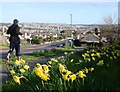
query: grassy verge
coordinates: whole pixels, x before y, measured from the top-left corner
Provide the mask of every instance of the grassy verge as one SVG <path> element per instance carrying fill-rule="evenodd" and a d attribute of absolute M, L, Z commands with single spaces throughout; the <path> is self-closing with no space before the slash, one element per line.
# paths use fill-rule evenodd
<path fill-rule="evenodd" d="M 74 48 L 60 48 L 56 49 L 54 48 L 50 50 L 38 51 L 36 51 L 28 55 L 22 55 L 21 58 L 28 62 L 41 59 L 49 57 L 56 55 L 64 54 L 64 52 L 70 52 L 74 50 Z M 4 66 L 4 63 L 5 59 L 0 59 L 0 63 L 1 61 Z M 12 57 L 11 55 L 10 61 L 16 58 L 14 55 Z"/>
<path fill-rule="evenodd" d="M 106 91 L 110 92 L 111 91 L 115 91 L 115 92 L 120 90 L 120 85 L 119 80 L 120 82 L 120 76 L 119 71 L 120 73 L 120 66 L 119 68 L 120 62 L 120 46 L 118 45 L 111 45 L 113 46 L 98 48 L 88 48 L 83 51 L 77 52 L 73 53 L 75 52 L 66 53 L 64 51 L 65 56 L 61 57 L 53 58 L 45 64 L 41 65 L 38 63 L 33 69 L 27 68 L 29 66 L 24 66 L 28 64 L 23 60 L 22 60 L 21 64 L 18 64 L 18 62 L 16 60 L 15 63 L 11 64 L 10 71 L 11 80 L 3 84 L 3 90 L 16 90 L 21 91 L 21 89 L 24 90 L 29 90 L 29 92 L 38 92 L 43 90 L 48 91 L 55 91 L 57 90 L 62 92 L 65 91 L 70 91 L 75 90 L 73 91 L 80 92 L 78 91 L 83 90 L 96 91 L 94 90 Z"/>

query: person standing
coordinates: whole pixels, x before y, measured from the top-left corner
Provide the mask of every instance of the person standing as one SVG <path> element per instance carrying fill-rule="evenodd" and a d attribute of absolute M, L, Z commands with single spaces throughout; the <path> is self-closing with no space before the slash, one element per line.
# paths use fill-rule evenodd
<path fill-rule="evenodd" d="M 20 60 L 20 55 L 21 57 L 20 48 L 20 40 L 19 35 L 23 35 L 22 34 L 20 31 L 20 27 L 18 26 L 18 22 L 19 22 L 16 18 L 15 20 L 14 18 L 13 23 L 9 28 L 8 27 L 7 34 L 10 34 L 10 39 L 9 37 L 10 44 L 9 48 L 10 46 L 10 48 L 7 54 L 6 60 L 5 63 L 9 63 L 9 59 L 10 55 L 13 51 L 15 48 L 16 52 L 16 55 L 19 62 Z"/>

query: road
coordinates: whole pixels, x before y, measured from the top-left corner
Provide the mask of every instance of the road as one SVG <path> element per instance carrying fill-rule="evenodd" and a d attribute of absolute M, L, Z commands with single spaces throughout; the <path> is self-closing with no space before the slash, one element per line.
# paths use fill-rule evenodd
<path fill-rule="evenodd" d="M 45 43 L 47 44 L 39 45 L 30 45 L 26 47 L 22 48 L 21 49 L 21 54 L 29 54 L 35 51 L 41 51 L 46 49 L 50 49 L 56 46 L 51 45 L 55 43 Z M 9 49 L 0 49 L 0 55 L 1 57 L 0 58 L 3 58 L 3 60 L 6 56 Z M 14 52 L 15 54 L 15 49 Z"/>

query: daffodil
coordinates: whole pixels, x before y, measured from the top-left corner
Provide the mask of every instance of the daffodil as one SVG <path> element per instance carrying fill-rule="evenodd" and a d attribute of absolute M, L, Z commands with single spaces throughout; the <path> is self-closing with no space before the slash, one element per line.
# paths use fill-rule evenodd
<path fill-rule="evenodd" d="M 30 68 L 27 64 L 26 66 L 25 64 L 24 69 L 28 70 Z"/>
<path fill-rule="evenodd" d="M 73 75 L 70 75 L 70 78 L 73 82 L 76 78 L 76 75 L 75 74 L 71 74 Z"/>
<path fill-rule="evenodd" d="M 47 62 L 51 65 L 53 63 L 50 61 Z"/>
<path fill-rule="evenodd" d="M 92 52 L 91 56 L 95 56 L 94 52 L 93 54 Z"/>
<path fill-rule="evenodd" d="M 66 72 L 66 71 L 65 67 L 61 64 L 59 64 L 59 71 L 62 72 Z"/>
<path fill-rule="evenodd" d="M 71 54 L 74 54 L 74 52 L 71 52 Z"/>
<path fill-rule="evenodd" d="M 47 65 L 42 65 L 43 67 L 44 72 L 47 73 L 49 72 L 49 69 Z"/>
<path fill-rule="evenodd" d="M 26 61 L 22 59 L 20 60 L 22 64 L 25 64 Z"/>
<path fill-rule="evenodd" d="M 38 63 L 36 65 L 37 68 L 42 69 L 42 65 Z"/>
<path fill-rule="evenodd" d="M 72 72 L 68 70 L 66 71 L 66 75 L 70 75 Z"/>
<path fill-rule="evenodd" d="M 119 52 L 118 54 L 117 52 L 117 56 L 120 56 Z"/>
<path fill-rule="evenodd" d="M 84 55 L 87 57 L 88 56 L 89 58 L 89 54 L 85 53 Z"/>
<path fill-rule="evenodd" d="M 95 61 L 95 57 L 92 57 L 92 60 Z"/>
<path fill-rule="evenodd" d="M 20 77 L 19 77 L 15 75 L 16 76 L 13 76 L 14 81 L 19 84 L 20 84 Z"/>
<path fill-rule="evenodd" d="M 51 58 L 51 61 L 56 62 L 58 62 L 58 60 L 54 58 Z"/>
<path fill-rule="evenodd" d="M 79 71 L 78 74 L 79 77 L 82 78 L 86 77 L 86 75 L 82 72 L 84 71 Z"/>
<path fill-rule="evenodd" d="M 91 49 L 91 52 L 95 52 L 95 50 L 93 49 Z"/>
<path fill-rule="evenodd" d="M 62 78 L 65 80 L 69 80 L 68 75 L 66 75 L 62 74 Z"/>
<path fill-rule="evenodd" d="M 107 57 L 110 57 L 108 56 L 110 55 L 106 54 Z"/>
<path fill-rule="evenodd" d="M 17 59 L 15 62 L 15 65 L 19 65 L 20 63 Z"/>
<path fill-rule="evenodd" d="M 96 55 L 99 59 L 101 57 L 100 54 L 101 53 L 96 53 Z"/>
<path fill-rule="evenodd" d="M 89 53 L 89 51 L 86 52 Z"/>
<path fill-rule="evenodd" d="M 27 80 L 24 76 L 19 77 L 15 75 L 14 74 L 13 79 L 16 83 L 20 84 L 20 79 L 23 78 Z"/>
<path fill-rule="evenodd" d="M 83 54 L 82 53 L 82 57 L 85 59 L 86 56 Z"/>
<path fill-rule="evenodd" d="M 91 72 L 95 70 L 94 69 L 93 67 L 91 68 L 90 69 Z"/>
<path fill-rule="evenodd" d="M 73 60 L 72 58 L 70 62 L 73 62 Z"/>
<path fill-rule="evenodd" d="M 20 72 L 23 73 L 26 71 L 24 69 L 20 69 Z"/>
<path fill-rule="evenodd" d="M 35 70 L 36 75 L 40 77 L 44 75 L 42 74 L 44 74 L 42 69 L 36 67 Z"/>
<path fill-rule="evenodd" d="M 14 70 L 10 70 L 11 75 L 14 75 L 15 73 L 15 71 Z"/>
<path fill-rule="evenodd" d="M 85 66 L 85 72 L 88 73 L 88 70 Z"/>
<path fill-rule="evenodd" d="M 45 81 L 50 80 L 48 76 L 48 74 L 43 74 L 41 77 L 41 79 Z"/>
<path fill-rule="evenodd" d="M 114 60 L 115 59 L 118 57 L 114 56 Z"/>
<path fill-rule="evenodd" d="M 69 53 L 65 52 L 63 53 L 66 55 Z"/>
<path fill-rule="evenodd" d="M 112 59 L 114 58 L 110 56 L 110 59 Z"/>
<path fill-rule="evenodd" d="M 86 59 L 90 62 L 92 60 L 89 58 Z"/>
<path fill-rule="evenodd" d="M 98 66 L 102 66 L 104 64 L 103 60 L 100 60 L 97 64 Z"/>

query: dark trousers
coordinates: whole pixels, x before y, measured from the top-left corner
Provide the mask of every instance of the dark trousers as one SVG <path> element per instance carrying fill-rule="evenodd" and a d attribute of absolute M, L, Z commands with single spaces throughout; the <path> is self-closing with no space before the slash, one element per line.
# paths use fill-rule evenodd
<path fill-rule="evenodd" d="M 10 44 L 10 50 L 7 52 L 11 54 L 15 48 L 16 51 L 16 56 L 21 56 L 20 49 L 20 41 L 12 41 L 11 39 Z"/>

